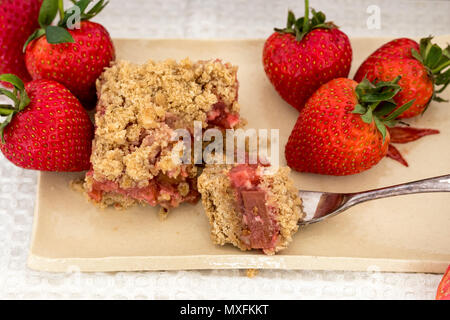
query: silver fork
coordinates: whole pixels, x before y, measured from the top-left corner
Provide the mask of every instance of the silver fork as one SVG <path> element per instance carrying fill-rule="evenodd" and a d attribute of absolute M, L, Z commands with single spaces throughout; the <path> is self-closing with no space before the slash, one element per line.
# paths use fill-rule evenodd
<path fill-rule="evenodd" d="M 299 222 L 299 225 L 306 225 L 318 222 L 338 214 L 357 204 L 368 201 L 378 199 L 402 195 L 418 193 L 439 192 L 450 192 L 450 175 L 445 175 L 411 182 L 357 193 L 334 193 L 322 192 L 304 191 L 300 190 L 298 195 L 302 198 L 303 204 L 303 209 L 306 215 L 303 220 Z"/>

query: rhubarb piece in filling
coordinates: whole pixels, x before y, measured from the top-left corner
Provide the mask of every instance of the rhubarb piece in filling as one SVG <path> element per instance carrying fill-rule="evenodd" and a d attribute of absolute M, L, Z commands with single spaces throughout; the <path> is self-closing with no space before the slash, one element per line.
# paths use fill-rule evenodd
<path fill-rule="evenodd" d="M 287 247 L 298 227 L 299 220 L 303 218 L 301 200 L 297 195 L 297 191 L 289 177 L 290 168 L 284 167 L 277 170 L 269 166 L 243 164 L 233 165 L 210 165 L 205 168 L 198 180 L 198 187 L 202 197 L 202 201 L 211 226 L 211 236 L 214 243 L 222 245 L 230 243 L 243 250 L 259 249 L 268 254 L 273 254 Z"/>
<path fill-rule="evenodd" d="M 157 63 L 149 60 L 145 65 L 139 65 L 124 61 L 119 61 L 106 69 L 97 82 L 98 101 L 95 122 L 96 127 L 91 159 L 91 169 L 86 175 L 84 189 L 91 200 L 102 207 L 110 205 L 121 208 L 137 204 L 159 205 L 165 209 L 172 208 L 184 202 L 195 203 L 199 198 L 197 187 L 197 167 L 191 164 L 183 164 L 181 161 L 185 147 L 182 141 L 172 141 L 176 129 L 186 129 L 193 135 L 194 121 L 200 121 L 204 129 L 211 128 L 226 129 L 240 127 L 238 96 L 237 68 L 221 61 L 202 61 L 194 63 L 187 59 L 178 62 L 171 60 Z"/>

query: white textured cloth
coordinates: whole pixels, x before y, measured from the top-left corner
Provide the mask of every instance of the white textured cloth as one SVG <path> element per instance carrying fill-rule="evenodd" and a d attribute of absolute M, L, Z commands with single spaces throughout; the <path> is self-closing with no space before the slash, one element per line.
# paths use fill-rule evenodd
<path fill-rule="evenodd" d="M 264 270 L 253 278 L 247 278 L 245 271 L 232 270 L 74 274 L 53 274 L 33 271 L 25 268 L 31 233 L 37 173 L 16 168 L 0 154 L 0 299 L 124 299 L 128 298 L 145 299 L 433 299 L 439 282 L 442 275 L 367 272 L 299 271 Z M 111 0 L 109 5 L 95 20 L 105 25 L 113 37 L 120 38 L 265 38 L 271 33 L 274 26 L 283 26 L 288 8 L 294 10 L 299 17 L 303 14 L 303 1 L 271 0 Z M 311 6 L 327 13 L 328 18 L 332 20 L 351 36 L 404 36 L 417 37 L 450 33 L 450 23 L 446 15 L 450 12 L 450 1 L 334 0 L 310 0 Z M 366 20 L 380 9 L 380 29 L 369 29 Z"/>

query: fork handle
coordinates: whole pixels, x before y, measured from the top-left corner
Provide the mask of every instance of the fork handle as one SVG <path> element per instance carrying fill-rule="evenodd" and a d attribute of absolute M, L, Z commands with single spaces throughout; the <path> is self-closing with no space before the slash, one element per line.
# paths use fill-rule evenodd
<path fill-rule="evenodd" d="M 348 200 L 344 206 L 347 208 L 362 202 L 394 196 L 418 193 L 439 192 L 450 192 L 450 174 L 436 177 L 420 180 L 402 184 L 356 193 L 347 194 Z"/>

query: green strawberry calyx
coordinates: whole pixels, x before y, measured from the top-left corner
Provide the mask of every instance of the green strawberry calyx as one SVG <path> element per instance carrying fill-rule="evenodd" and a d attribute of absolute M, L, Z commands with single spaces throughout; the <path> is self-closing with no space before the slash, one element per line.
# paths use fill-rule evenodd
<path fill-rule="evenodd" d="M 311 8 L 312 18 L 309 18 L 309 1 L 305 0 L 305 13 L 303 18 L 296 19 L 294 13 L 290 10 L 288 11 L 288 15 L 286 28 L 274 28 L 275 31 L 281 33 L 292 34 L 296 37 L 297 41 L 301 41 L 305 35 L 314 29 L 318 29 L 320 28 L 324 29 L 337 28 L 332 22 L 326 22 L 326 17 L 324 13 L 320 11 L 318 12 Z"/>
<path fill-rule="evenodd" d="M 12 120 L 15 115 L 25 109 L 29 105 L 30 101 L 25 89 L 25 86 L 22 80 L 16 76 L 12 74 L 2 74 L 0 77 L 0 81 L 10 83 L 13 87 L 12 91 L 2 88 L 0 88 L 0 95 L 3 95 L 9 98 L 14 104 L 0 104 L 0 116 L 5 117 L 3 121 L 0 124 L 0 131 L 1 141 L 3 145 L 5 143 L 4 134 L 4 130 L 7 126 Z"/>
<path fill-rule="evenodd" d="M 45 35 L 49 44 L 69 43 L 73 43 L 75 42 L 68 30 L 76 26 L 77 22 L 88 20 L 92 18 L 102 11 L 109 1 L 101 0 L 97 2 L 87 11 L 88 7 L 93 0 L 78 0 L 80 1 L 70 0 L 74 5 L 66 10 L 64 10 L 63 0 L 44 0 L 41 6 L 38 19 L 40 27 L 31 34 L 23 46 L 23 52 L 25 52 L 26 48 L 30 42 Z M 59 11 L 60 20 L 56 25 L 52 25 L 53 21 Z"/>
<path fill-rule="evenodd" d="M 391 81 L 379 81 L 373 84 L 366 77 L 356 86 L 355 91 L 358 101 L 352 113 L 361 115 L 362 121 L 368 124 L 374 123 L 381 134 L 384 142 L 387 132 L 387 127 L 393 127 L 399 122 L 395 119 L 413 104 L 414 99 L 399 107 L 392 98 L 402 89 L 398 83 L 401 77 L 399 76 Z"/>
<path fill-rule="evenodd" d="M 412 55 L 426 67 L 429 75 L 432 80 L 435 88 L 432 99 L 439 102 L 447 101 L 437 96 L 437 94 L 442 93 L 450 83 L 450 44 L 444 50 L 436 44 L 430 43 L 433 37 L 428 37 L 420 40 L 420 52 L 414 49 L 411 49 Z M 439 90 L 435 87 L 440 87 Z"/>

